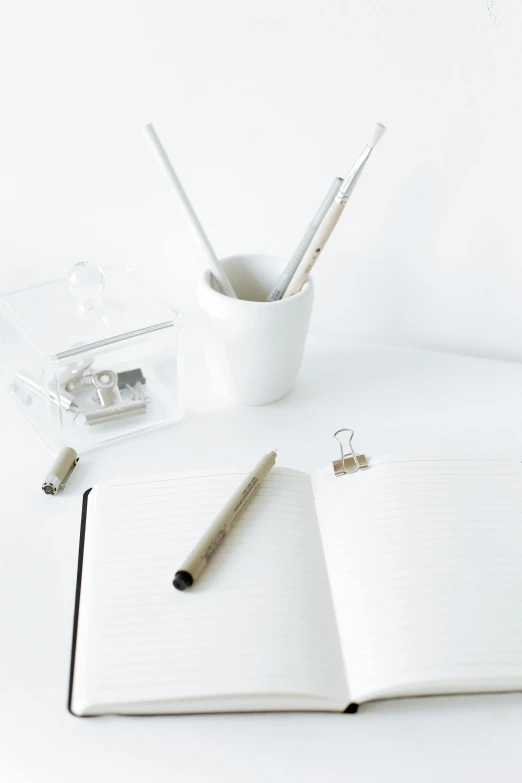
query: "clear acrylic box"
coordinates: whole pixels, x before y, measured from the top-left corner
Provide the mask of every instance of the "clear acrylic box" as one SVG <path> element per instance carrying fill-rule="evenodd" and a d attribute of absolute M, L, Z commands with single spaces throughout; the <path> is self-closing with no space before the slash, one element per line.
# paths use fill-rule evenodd
<path fill-rule="evenodd" d="M 131 269 L 115 266 L 102 271 L 92 264 L 77 264 L 66 278 L 6 294 L 0 301 L 0 330 L 4 374 L 14 401 L 53 452 L 65 445 L 71 446 L 81 453 L 107 442 L 178 421 L 184 414 L 182 394 L 183 364 L 180 340 L 182 317 L 150 289 Z"/>

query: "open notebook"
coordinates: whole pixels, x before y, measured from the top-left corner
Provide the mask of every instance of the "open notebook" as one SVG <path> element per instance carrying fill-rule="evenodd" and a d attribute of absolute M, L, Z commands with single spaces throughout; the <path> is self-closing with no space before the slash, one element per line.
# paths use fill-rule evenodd
<path fill-rule="evenodd" d="M 522 690 L 522 465 L 515 459 L 428 459 L 404 455 L 369 459 L 370 469 L 336 478 L 331 467 L 312 476 L 276 466 L 198 581 L 189 591 L 179 592 L 171 586 L 174 572 L 247 471 L 219 470 L 107 481 L 95 486 L 84 502 L 69 708 L 75 715 L 284 710 L 346 711 L 348 706 L 375 699 L 411 695 Z"/>

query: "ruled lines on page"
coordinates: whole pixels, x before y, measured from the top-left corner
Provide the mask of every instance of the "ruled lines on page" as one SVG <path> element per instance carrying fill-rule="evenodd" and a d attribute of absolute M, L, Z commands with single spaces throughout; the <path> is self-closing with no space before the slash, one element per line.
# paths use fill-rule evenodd
<path fill-rule="evenodd" d="M 309 477 L 296 471 L 274 468 L 194 586 L 183 593 L 174 589 L 171 581 L 179 565 L 247 473 L 226 471 L 108 482 L 97 487 L 88 616 L 86 677 L 92 685 L 90 699 L 108 701 L 169 699 L 243 693 L 297 693 L 344 699 L 344 672 Z"/>
<path fill-rule="evenodd" d="M 336 479 L 329 469 L 314 477 L 314 490 L 349 681 L 356 699 L 422 693 L 522 688 L 522 467 L 517 459 L 421 459 L 407 456 L 372 458 L 369 470 Z"/>

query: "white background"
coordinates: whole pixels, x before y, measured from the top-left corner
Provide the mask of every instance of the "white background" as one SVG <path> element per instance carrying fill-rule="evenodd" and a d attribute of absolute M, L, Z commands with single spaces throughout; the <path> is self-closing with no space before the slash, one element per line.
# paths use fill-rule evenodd
<path fill-rule="evenodd" d="M 389 126 L 316 271 L 317 295 L 312 332 L 327 335 L 345 329 L 363 338 L 522 360 L 521 112 L 522 12 L 518 0 L 266 0 L 259 4 L 243 0 L 91 0 L 87 4 L 65 0 L 0 0 L 0 161 L 0 286 L 3 290 L 62 275 L 73 262 L 126 263 L 147 270 L 181 312 L 193 313 L 195 280 L 202 259 L 140 130 L 145 121 L 155 122 L 219 256 L 248 251 L 290 255 L 333 177 L 346 173 L 378 120 Z"/>
<path fill-rule="evenodd" d="M 50 456 L 3 396 L 0 400 L 1 545 L 0 550 L 0 779 L 9 783 L 92 781 L 164 782 L 349 780 L 358 781 L 521 781 L 521 694 L 393 701 L 363 707 L 357 716 L 294 715 L 74 720 L 65 710 L 81 496 L 84 488 L 108 476 L 253 462 L 261 452 L 278 445 L 282 464 L 313 471 L 333 457 L 331 433 L 340 426 L 354 426 L 357 447 L 374 454 L 409 448 L 522 451 L 522 370 L 521 366 L 410 351 L 358 348 L 346 336 L 522 360 L 521 169 L 520 135 L 522 10 L 516 0 L 266 0 L 262 3 L 154 0 L 0 0 L 0 286 L 3 290 L 61 276 L 73 262 L 128 263 L 146 272 L 182 312 L 195 313 L 194 288 L 202 260 L 140 130 L 143 123 L 154 120 L 219 255 L 248 251 L 289 256 L 334 175 L 345 173 L 379 120 L 388 127 L 314 275 L 317 297 L 309 343 L 298 385 L 286 399 L 266 408 L 219 408 L 196 350 L 188 350 L 189 414 L 180 424 L 85 456 L 66 491 L 52 500 L 39 490 Z"/>

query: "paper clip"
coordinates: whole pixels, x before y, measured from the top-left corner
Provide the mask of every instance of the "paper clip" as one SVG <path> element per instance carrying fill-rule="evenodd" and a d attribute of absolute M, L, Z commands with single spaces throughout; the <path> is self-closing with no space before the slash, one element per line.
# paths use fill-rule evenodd
<path fill-rule="evenodd" d="M 336 477 L 356 472 L 362 469 L 369 468 L 365 454 L 356 454 L 352 445 L 352 440 L 354 433 L 352 429 L 343 428 L 335 432 L 333 437 L 337 440 L 340 445 L 341 459 L 332 462 Z M 343 445 L 341 439 L 337 436 L 343 432 L 350 433 L 348 444 L 350 455 L 344 453 Z"/>

